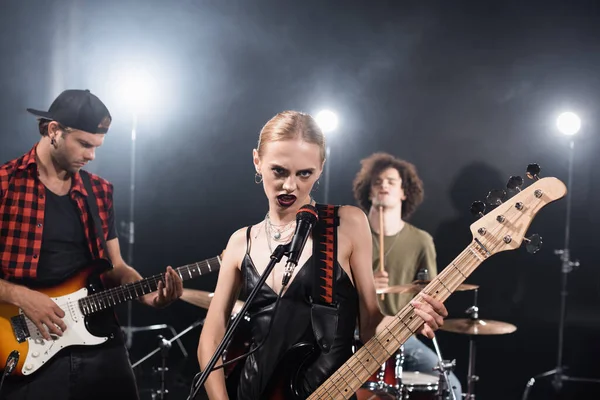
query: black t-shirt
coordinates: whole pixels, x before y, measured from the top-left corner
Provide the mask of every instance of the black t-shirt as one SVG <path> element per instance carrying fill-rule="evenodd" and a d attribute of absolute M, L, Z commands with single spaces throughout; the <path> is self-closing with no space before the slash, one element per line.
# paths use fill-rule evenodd
<path fill-rule="evenodd" d="M 92 259 L 86 239 L 84 228 L 80 217 L 77 204 L 71 199 L 69 195 L 59 196 L 47 189 L 46 196 L 44 221 L 41 250 L 37 273 L 36 285 L 45 286 L 58 284 L 90 263 Z M 111 208 L 108 219 L 109 231 L 106 241 L 117 237 L 114 220 L 114 213 Z M 90 223 L 93 223 L 93 218 L 90 218 Z"/>

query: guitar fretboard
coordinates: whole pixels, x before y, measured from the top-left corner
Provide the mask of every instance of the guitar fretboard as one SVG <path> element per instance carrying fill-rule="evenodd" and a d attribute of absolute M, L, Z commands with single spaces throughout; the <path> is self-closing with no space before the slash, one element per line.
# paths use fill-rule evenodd
<path fill-rule="evenodd" d="M 88 296 L 78 300 L 79 306 L 84 315 L 89 315 L 94 313 L 140 297 L 158 290 L 158 283 L 165 280 L 165 273 L 161 273 L 138 281 L 113 288 Z M 213 271 L 217 271 L 220 268 L 221 260 L 219 256 L 179 267 L 175 269 L 182 280 L 192 279 Z"/>
<path fill-rule="evenodd" d="M 424 321 L 414 313 L 414 307 L 408 303 L 383 330 L 378 333 L 362 347 L 340 368 L 308 398 L 309 400 L 326 399 L 348 399 L 377 371 L 386 360 L 390 358 L 409 337 L 417 333 Z M 423 289 L 421 293 L 425 293 L 443 302 L 453 293 L 456 289 L 489 255 L 486 249 L 479 243 L 474 241 L 447 267 Z M 415 299 L 420 299 L 418 294 Z"/>

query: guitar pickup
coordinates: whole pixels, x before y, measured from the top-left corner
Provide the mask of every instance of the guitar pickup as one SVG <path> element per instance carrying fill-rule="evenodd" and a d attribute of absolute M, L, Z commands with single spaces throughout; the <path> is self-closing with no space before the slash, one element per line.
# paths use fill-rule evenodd
<path fill-rule="evenodd" d="M 26 340 L 30 337 L 30 334 L 25 317 L 25 316 L 21 314 L 13 317 L 10 319 L 12 328 L 15 335 L 16 340 L 20 343 L 24 342 Z"/>

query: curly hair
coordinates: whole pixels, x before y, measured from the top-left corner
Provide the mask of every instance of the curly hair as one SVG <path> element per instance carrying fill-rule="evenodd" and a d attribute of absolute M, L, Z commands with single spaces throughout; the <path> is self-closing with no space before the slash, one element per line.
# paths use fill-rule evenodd
<path fill-rule="evenodd" d="M 361 169 L 357 174 L 353 183 L 353 191 L 355 199 L 363 210 L 368 212 L 372 204 L 370 199 L 371 187 L 375 179 L 385 170 L 389 168 L 393 168 L 397 169 L 402 180 L 402 185 L 406 198 L 402 204 L 402 219 L 408 219 L 416 210 L 418 206 L 422 203 L 424 196 L 423 182 L 419 177 L 415 166 L 407 161 L 399 159 L 387 153 L 380 152 L 373 154 L 367 158 L 361 160 Z"/>

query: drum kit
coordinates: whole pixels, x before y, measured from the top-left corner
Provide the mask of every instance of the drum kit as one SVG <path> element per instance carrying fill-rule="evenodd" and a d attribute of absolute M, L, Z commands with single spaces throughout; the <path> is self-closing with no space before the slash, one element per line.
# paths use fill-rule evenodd
<path fill-rule="evenodd" d="M 454 399 L 453 394 L 445 374 L 453 370 L 455 366 L 455 361 L 447 362 L 442 357 L 435 337 L 433 342 L 439 359 L 438 366 L 431 373 L 419 371 L 408 371 L 404 369 L 404 351 L 403 346 L 381 366 L 378 372 L 369 378 L 357 393 L 358 400 L 438 400 Z M 474 291 L 474 305 L 465 310 L 469 318 L 456 318 L 446 319 L 443 326 L 438 330 L 467 335 L 469 339 L 469 356 L 466 393 L 462 397 L 467 400 L 475 400 L 475 391 L 474 384 L 480 379 L 475 373 L 475 357 L 476 353 L 475 338 L 480 335 L 498 335 L 509 334 L 517 330 L 516 326 L 505 322 L 490 320 L 479 319 L 479 309 L 477 305 L 478 285 L 466 284 L 461 284 L 456 291 Z M 404 293 L 416 294 L 431 282 L 427 280 L 417 280 L 409 284 L 392 286 L 377 290 L 377 294 Z"/>
<path fill-rule="evenodd" d="M 362 386 L 356 394 L 358 400 L 440 400 L 453 399 L 453 393 L 449 386 L 446 373 L 452 371 L 455 366 L 455 361 L 443 360 L 437 342 L 434 337 L 434 343 L 439 361 L 438 366 L 432 372 L 414 371 L 408 371 L 404 369 L 404 345 L 380 367 L 379 371 L 372 376 Z M 498 335 L 509 334 L 517 330 L 516 326 L 505 322 L 479 319 L 479 310 L 477 305 L 478 285 L 468 284 L 461 284 L 456 291 L 474 291 L 474 305 L 465 310 L 469 318 L 453 318 L 445 319 L 444 325 L 438 330 L 466 335 L 469 339 L 469 357 L 467 379 L 467 391 L 462 397 L 467 400 L 475 400 L 474 384 L 480 379 L 475 374 L 475 357 L 476 353 L 475 338 L 481 335 Z M 185 288 L 181 300 L 201 308 L 208 309 L 214 293 Z M 393 286 L 378 290 L 376 294 L 405 293 L 417 293 L 428 284 L 429 280 L 416 280 L 409 284 Z M 223 355 L 225 361 L 229 360 L 244 353 L 249 347 L 248 336 L 243 343 L 237 343 L 233 340 L 227 353 Z M 231 314 L 236 315 L 243 305 L 243 301 L 237 301 Z M 358 349 L 361 345 L 357 334 L 355 340 L 354 350 Z M 233 366 L 225 369 L 226 376 L 233 371 Z M 242 340 L 239 334 L 235 339 Z"/>

